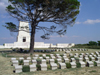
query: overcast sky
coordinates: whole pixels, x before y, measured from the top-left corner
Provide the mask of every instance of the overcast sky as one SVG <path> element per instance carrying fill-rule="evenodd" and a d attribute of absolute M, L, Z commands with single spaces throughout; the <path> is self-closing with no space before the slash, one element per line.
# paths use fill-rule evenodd
<path fill-rule="evenodd" d="M 76 23 L 73 27 L 69 26 L 68 26 L 66 35 L 62 36 L 64 37 L 59 37 L 61 36 L 54 34 L 50 36 L 52 37 L 48 40 L 44 40 L 40 38 L 40 37 L 42 33 L 41 31 L 37 32 L 35 37 L 35 41 L 38 42 L 53 43 L 53 44 L 60 43 L 73 43 L 77 44 L 82 43 L 80 44 L 88 43 L 90 41 L 96 41 L 100 40 L 100 0 L 79 0 L 81 4 L 80 8 L 80 12 L 77 17 L 76 22 Z M 16 42 L 17 37 L 17 33 L 9 33 L 11 32 L 2 26 L 3 25 L 5 25 L 5 22 L 15 22 L 13 23 L 18 24 L 18 21 L 10 16 L 9 15 L 5 10 L 5 9 L 8 4 L 8 2 L 7 2 L 8 0 L 0 0 L 0 45 L 1 45 L 5 43 L 11 43 Z M 40 23 L 38 24 L 46 25 L 48 24 L 49 25 L 53 24 L 51 23 Z"/>

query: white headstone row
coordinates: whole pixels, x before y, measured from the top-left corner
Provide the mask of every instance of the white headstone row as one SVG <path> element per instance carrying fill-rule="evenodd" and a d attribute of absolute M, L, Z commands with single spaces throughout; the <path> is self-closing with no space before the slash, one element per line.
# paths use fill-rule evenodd
<path fill-rule="evenodd" d="M 65 51 L 63 52 L 72 51 L 88 51 L 88 49 L 78 49 L 74 48 L 76 49 L 72 48 L 55 48 L 54 50 L 58 52 L 59 51 Z"/>

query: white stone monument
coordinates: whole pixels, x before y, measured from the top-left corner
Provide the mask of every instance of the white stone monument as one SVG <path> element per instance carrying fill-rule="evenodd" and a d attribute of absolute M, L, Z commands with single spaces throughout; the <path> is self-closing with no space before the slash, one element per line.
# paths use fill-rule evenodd
<path fill-rule="evenodd" d="M 29 48 L 30 46 L 30 38 L 29 27 L 29 23 L 27 22 L 20 21 L 19 24 L 19 30 L 17 38 L 17 42 L 11 43 L 5 43 L 5 45 L 4 46 L 0 45 L 0 48 Z M 49 43 L 45 44 L 44 42 L 35 42 L 34 44 L 34 48 L 54 48 L 52 47 L 61 48 L 69 48 L 75 45 L 74 43 L 70 44 L 66 43 L 59 43 L 55 45 L 51 44 L 53 43 Z M 61 49 L 61 51 L 62 51 L 62 50 Z"/>

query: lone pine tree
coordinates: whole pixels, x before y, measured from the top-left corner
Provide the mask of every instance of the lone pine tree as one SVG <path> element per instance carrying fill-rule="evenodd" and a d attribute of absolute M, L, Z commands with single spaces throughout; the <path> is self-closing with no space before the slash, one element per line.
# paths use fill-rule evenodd
<path fill-rule="evenodd" d="M 44 35 L 40 38 L 46 39 L 50 38 L 48 36 L 53 33 L 56 33 L 60 35 L 64 35 L 66 33 L 67 25 L 73 25 L 75 22 L 77 14 L 79 14 L 79 10 L 80 2 L 77 0 L 8 0 L 9 3 L 10 1 L 10 6 L 9 4 L 6 8 L 7 11 L 11 16 L 15 18 L 19 21 L 28 21 L 30 26 L 31 39 L 30 42 L 30 50 L 29 48 L 30 53 L 33 53 L 34 47 L 34 39 L 36 31 L 37 30 L 42 30 L 44 31 Z M 11 22 L 7 22 L 5 26 L 8 29 L 12 32 L 16 32 L 19 31 L 18 28 L 19 27 Z M 38 24 L 41 22 L 52 22 L 56 24 L 56 26 L 55 25 L 51 25 L 49 28 L 46 24 L 46 26 L 42 26 Z M 58 25 L 62 28 L 58 30 L 57 27 L 56 27 Z"/>

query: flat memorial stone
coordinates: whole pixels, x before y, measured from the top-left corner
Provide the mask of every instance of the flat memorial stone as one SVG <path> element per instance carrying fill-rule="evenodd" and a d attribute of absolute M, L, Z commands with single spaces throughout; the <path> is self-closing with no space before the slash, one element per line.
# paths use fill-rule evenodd
<path fill-rule="evenodd" d="M 27 60 L 31 60 L 31 57 L 27 57 Z"/>
<path fill-rule="evenodd" d="M 71 62 L 76 62 L 75 58 L 71 58 Z"/>
<path fill-rule="evenodd" d="M 37 63 L 37 61 L 36 60 L 32 60 L 32 63 L 36 65 Z"/>
<path fill-rule="evenodd" d="M 51 57 L 46 57 L 46 61 L 49 61 L 49 58 Z"/>
<path fill-rule="evenodd" d="M 58 63 L 62 63 L 62 60 L 61 59 L 57 59 Z"/>
<path fill-rule="evenodd" d="M 22 65 L 19 66 L 18 64 L 16 67 L 15 65 L 15 73 L 19 73 L 22 72 Z"/>
<path fill-rule="evenodd" d="M 39 57 L 39 55 L 37 54 L 35 54 L 35 57 Z"/>
<path fill-rule="evenodd" d="M 11 58 L 11 61 L 15 61 L 17 59 L 15 58 Z"/>
<path fill-rule="evenodd" d="M 90 66 L 88 67 L 93 67 L 94 65 L 95 64 L 91 61 L 89 61 L 86 63 Z"/>
<path fill-rule="evenodd" d="M 31 66 L 30 64 L 30 72 L 32 72 L 36 71 L 36 64 L 32 64 Z"/>
<path fill-rule="evenodd" d="M 51 69 L 53 70 L 57 69 L 57 65 L 58 64 L 54 63 L 49 64 L 51 65 Z"/>
<path fill-rule="evenodd" d="M 18 60 L 14 60 L 16 61 L 12 61 L 13 65 L 14 66 L 18 66 Z"/>
<path fill-rule="evenodd" d="M 82 61 L 80 62 L 81 66 L 81 67 L 85 67 L 86 63 Z"/>
<path fill-rule="evenodd" d="M 71 66 L 71 68 L 76 68 L 76 63 L 74 62 L 70 62 Z"/>
<path fill-rule="evenodd" d="M 43 59 L 43 57 L 39 57 L 39 59 Z"/>
<path fill-rule="evenodd" d="M 66 64 L 64 63 L 59 63 L 60 69 L 65 69 L 66 68 Z"/>
<path fill-rule="evenodd" d="M 64 58 L 64 62 L 67 63 L 69 63 L 69 59 L 68 58 Z"/>
<path fill-rule="evenodd" d="M 24 58 L 22 57 L 20 57 L 19 60 L 24 60 Z"/>
<path fill-rule="evenodd" d="M 42 71 L 46 71 L 47 69 L 47 64 L 40 64 L 41 68 Z"/>
<path fill-rule="evenodd" d="M 24 60 L 24 65 L 29 65 L 29 60 Z"/>
<path fill-rule="evenodd" d="M 100 61 L 95 61 L 97 64 L 97 66 L 100 66 Z"/>
<path fill-rule="evenodd" d="M 44 59 L 42 59 L 42 64 L 46 64 L 46 60 Z"/>
<path fill-rule="evenodd" d="M 33 57 L 34 60 L 38 59 L 38 57 Z"/>

